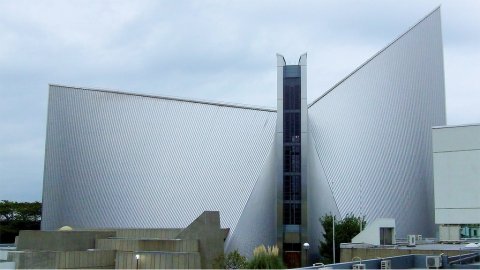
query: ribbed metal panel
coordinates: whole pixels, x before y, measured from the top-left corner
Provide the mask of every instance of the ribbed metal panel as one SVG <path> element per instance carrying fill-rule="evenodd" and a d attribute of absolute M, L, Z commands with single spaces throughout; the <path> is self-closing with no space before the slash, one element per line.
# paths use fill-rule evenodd
<path fill-rule="evenodd" d="M 389 217 L 396 218 L 397 228 L 397 236 L 401 237 L 410 232 L 433 236 L 433 208 L 431 126 L 445 125 L 445 104 L 443 59 L 440 16 L 440 10 L 437 9 L 338 84 L 310 106 L 308 114 L 310 131 L 313 139 L 310 143 L 316 150 L 341 215 L 345 215 L 352 212 L 358 215 L 366 215 L 369 222 L 378 217 Z"/>
<path fill-rule="evenodd" d="M 42 229 L 54 229 L 66 225 L 80 228 L 85 227 L 137 227 L 141 228 L 150 227 L 177 228 L 186 226 L 205 210 L 218 210 L 221 214 L 221 226 L 234 229 L 265 163 L 273 142 L 276 118 L 276 112 L 269 110 L 153 97 L 57 86 L 50 86 L 45 165 Z"/>
<path fill-rule="evenodd" d="M 225 252 L 231 252 L 237 249 L 241 254 L 249 257 L 253 255 L 253 249 L 261 244 L 272 246 L 276 243 L 276 190 L 275 186 L 276 180 L 276 170 L 275 147 L 272 147 L 266 163 L 259 178 L 256 183 L 254 188 L 243 211 L 235 230 L 231 231 L 229 236 L 225 244 Z"/>

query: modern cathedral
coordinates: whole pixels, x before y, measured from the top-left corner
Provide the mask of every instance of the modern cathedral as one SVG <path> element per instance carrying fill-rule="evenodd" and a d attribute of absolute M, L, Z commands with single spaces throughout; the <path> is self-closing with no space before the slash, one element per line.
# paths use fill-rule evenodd
<path fill-rule="evenodd" d="M 366 217 L 367 222 L 380 217 L 395 218 L 397 238 L 410 234 L 434 235 L 431 127 L 445 125 L 445 95 L 440 10 L 436 9 L 311 103 L 307 103 L 307 54 L 301 55 L 297 65 L 287 65 L 283 56 L 277 55 L 277 109 L 77 87 L 50 85 L 49 96 L 44 178 L 42 230 L 54 230 L 65 225 L 80 228 L 183 228 L 205 210 L 220 211 L 221 227 L 231 229 L 225 241 L 225 252 L 236 250 L 250 257 L 253 249 L 260 244 L 277 245 L 286 260 L 300 260 L 306 256 L 301 244 L 310 243 L 309 261 L 316 261 L 319 255 L 318 248 L 323 230 L 318 219 L 329 212 L 341 218 L 351 213 Z"/>

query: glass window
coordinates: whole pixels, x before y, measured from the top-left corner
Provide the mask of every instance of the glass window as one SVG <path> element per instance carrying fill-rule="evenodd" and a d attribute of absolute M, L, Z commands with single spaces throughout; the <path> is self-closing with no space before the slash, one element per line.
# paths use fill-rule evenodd
<path fill-rule="evenodd" d="M 284 120 L 283 118 L 284 124 L 284 142 L 291 143 L 300 143 L 300 137 L 301 131 L 300 129 L 301 125 L 300 116 L 301 118 L 300 112 L 287 112 L 285 113 L 284 114 Z"/>
<path fill-rule="evenodd" d="M 285 203 L 284 206 L 284 224 L 292 224 L 296 225 L 301 223 L 301 207 L 300 203 Z"/>
<path fill-rule="evenodd" d="M 300 149 L 300 145 L 289 145 L 284 147 L 284 172 L 296 172 L 300 173 L 301 171 L 301 160 Z"/>
<path fill-rule="evenodd" d="M 284 110 L 300 110 L 301 99 L 301 95 L 300 78 L 285 78 L 284 81 L 283 92 L 284 106 Z"/>
<path fill-rule="evenodd" d="M 285 175 L 284 178 L 284 191 L 283 189 L 284 195 L 284 200 L 287 201 L 300 201 L 301 197 L 301 189 L 300 182 L 301 184 L 300 175 Z"/>

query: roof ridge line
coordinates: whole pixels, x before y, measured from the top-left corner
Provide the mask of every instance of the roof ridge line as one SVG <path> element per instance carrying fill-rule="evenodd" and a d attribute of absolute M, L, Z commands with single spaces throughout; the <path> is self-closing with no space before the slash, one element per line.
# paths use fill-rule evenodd
<path fill-rule="evenodd" d="M 314 101 L 307 105 L 308 109 L 321 99 L 331 92 L 337 87 L 361 69 L 375 58 L 385 51 L 391 46 L 411 31 L 417 26 L 429 17 L 434 13 L 441 8 L 441 5 L 437 6 L 434 10 L 430 12 L 416 23 L 401 34 L 396 38 L 381 49 L 371 57 L 369 58 L 350 73 L 330 88 L 320 96 L 314 100 Z"/>
<path fill-rule="evenodd" d="M 225 107 L 228 107 L 244 109 L 264 111 L 271 112 L 276 112 L 277 110 L 272 108 L 264 107 L 260 106 L 248 105 L 236 103 L 227 103 L 196 99 L 191 99 L 169 96 L 163 96 L 157 95 L 136 93 L 103 88 L 93 88 L 85 87 L 71 86 L 59 84 L 55 84 L 51 83 L 49 86 L 68 88 L 72 89 L 106 93 L 128 95 L 142 97 L 169 100 L 194 103 Z"/>
<path fill-rule="evenodd" d="M 480 126 L 480 123 L 468 123 L 464 124 L 458 124 L 446 125 L 436 126 L 432 126 L 432 129 L 442 129 L 449 128 L 466 127 L 473 127 Z"/>

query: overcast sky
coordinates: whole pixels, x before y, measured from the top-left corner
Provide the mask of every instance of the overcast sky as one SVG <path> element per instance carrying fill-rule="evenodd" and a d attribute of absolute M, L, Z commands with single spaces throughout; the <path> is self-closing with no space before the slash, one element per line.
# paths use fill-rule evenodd
<path fill-rule="evenodd" d="M 53 83 L 77 86 L 95 87 L 158 95 L 162 95 L 272 107 L 276 106 L 276 52 L 283 53 L 288 63 L 296 63 L 300 54 L 308 52 L 308 101 L 313 100 L 441 4 L 445 67 L 447 124 L 480 123 L 480 87 L 478 81 L 480 74 L 480 1 L 281 1 L 52 1 L 0 1 L 0 199 L 24 201 L 41 200 L 47 108 L 48 84 Z"/>

